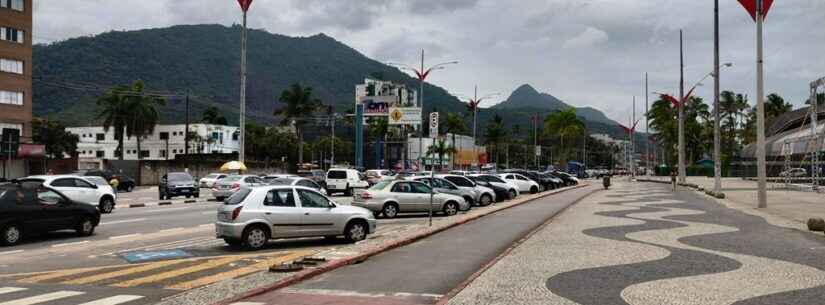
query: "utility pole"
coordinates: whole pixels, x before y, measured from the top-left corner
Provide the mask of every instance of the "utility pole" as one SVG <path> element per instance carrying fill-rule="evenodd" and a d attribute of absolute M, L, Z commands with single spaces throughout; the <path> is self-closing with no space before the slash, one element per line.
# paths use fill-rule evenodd
<path fill-rule="evenodd" d="M 651 165 L 650 148 L 651 144 L 650 144 L 649 121 L 649 97 L 648 78 L 648 74 L 646 71 L 645 76 L 645 131 L 646 137 L 645 142 L 646 164 L 645 175 L 651 171 Z"/>
<path fill-rule="evenodd" d="M 635 117 L 636 107 L 636 98 L 637 97 L 633 96 L 632 115 L 631 121 L 630 140 L 630 151 L 631 173 L 631 182 L 635 178 L 636 172 L 634 156 L 635 152 L 635 133 L 636 121 Z"/>
<path fill-rule="evenodd" d="M 422 122 L 419 126 L 419 153 L 418 157 L 419 167 L 419 171 L 425 170 L 427 168 L 424 164 L 423 156 L 424 156 L 423 146 L 424 124 L 423 126 L 424 119 L 422 119 Z M 426 75 L 424 75 L 419 77 L 420 82 L 419 99 L 420 103 L 419 108 L 420 106 L 423 116 L 424 114 L 424 84 Z M 424 73 L 424 58 L 425 54 L 422 48 L 421 55 L 421 64 L 420 69 L 421 73 Z"/>
<path fill-rule="evenodd" d="M 680 77 L 679 90 L 678 124 L 678 158 L 679 182 L 686 183 L 685 152 L 685 141 L 684 118 L 684 108 L 685 104 L 684 91 L 684 63 L 683 40 L 683 33 L 680 28 Z"/>
<path fill-rule="evenodd" d="M 330 161 L 329 168 L 332 168 L 334 164 L 335 156 L 334 144 L 335 138 L 335 120 L 336 118 L 334 113 L 332 113 L 330 118 L 331 120 L 331 130 L 330 157 Z"/>
<path fill-rule="evenodd" d="M 721 193 L 721 153 L 720 114 L 720 64 L 719 51 L 720 47 L 719 28 L 719 1 L 715 0 L 714 3 L 714 83 L 714 151 L 714 193 L 716 194 Z"/>
<path fill-rule="evenodd" d="M 189 96 L 188 91 L 185 98 L 185 113 L 186 111 L 185 120 L 185 124 L 184 139 L 185 143 L 184 154 L 186 156 L 188 156 L 189 148 L 189 133 L 190 115 L 189 100 Z M 167 153 L 168 155 L 168 150 Z"/>
<path fill-rule="evenodd" d="M 245 124 L 246 92 L 247 70 L 247 11 L 253 0 L 240 0 L 239 3 L 241 6 L 243 13 L 243 19 L 241 41 L 241 65 L 240 70 L 241 70 L 240 93 L 240 115 L 239 122 L 240 126 L 239 139 L 239 162 L 243 163 L 245 159 Z"/>
<path fill-rule="evenodd" d="M 540 152 L 540 151 L 538 147 L 537 137 L 538 139 L 537 132 L 538 118 L 538 114 L 537 114 L 533 116 L 534 130 L 534 146 L 533 148 L 534 152 L 535 166 L 538 170 L 539 164 L 539 160 L 538 160 Z"/>
<path fill-rule="evenodd" d="M 763 65 L 763 22 L 764 20 L 763 7 L 764 9 L 763 0 L 756 0 L 757 48 L 757 142 L 756 146 L 757 163 L 758 185 L 757 200 L 758 198 L 758 208 L 767 208 L 766 179 L 766 154 L 765 147 L 766 143 L 765 134 L 764 76 Z M 816 104 L 816 101 L 811 102 Z"/>

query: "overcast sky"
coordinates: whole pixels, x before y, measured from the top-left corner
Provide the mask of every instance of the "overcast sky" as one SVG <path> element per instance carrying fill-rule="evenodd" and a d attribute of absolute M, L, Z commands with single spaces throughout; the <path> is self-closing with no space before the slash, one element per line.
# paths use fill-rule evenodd
<path fill-rule="evenodd" d="M 503 97 L 481 106 L 488 106 L 504 98 L 519 85 L 527 83 L 572 105 L 597 107 L 617 121 L 628 122 L 633 95 L 638 96 L 637 117 L 642 115 L 644 107 L 644 72 L 650 73 L 650 91 L 678 92 L 678 31 L 683 28 L 685 37 L 686 87 L 690 86 L 712 70 L 713 1 L 663 0 L 285 0 L 254 0 L 249 16 L 249 26 L 291 36 L 307 36 L 323 32 L 379 61 L 415 63 L 422 48 L 427 52 L 427 64 L 459 59 L 460 64 L 433 74 L 429 80 L 457 95 L 469 95 L 477 83 L 480 93 L 502 92 Z M 184 24 L 217 23 L 227 25 L 240 22 L 241 15 L 236 0 L 35 0 L 34 33 L 35 42 L 42 43 L 115 30 L 128 30 Z M 765 26 L 766 93 L 777 92 L 795 105 L 802 105 L 809 92 L 809 82 L 825 75 L 825 0 L 782 0 L 775 2 Z M 722 72 L 722 88 L 755 96 L 755 24 L 736 0 L 721 0 L 721 61 L 735 64 Z M 696 91 L 711 103 L 712 78 Z"/>

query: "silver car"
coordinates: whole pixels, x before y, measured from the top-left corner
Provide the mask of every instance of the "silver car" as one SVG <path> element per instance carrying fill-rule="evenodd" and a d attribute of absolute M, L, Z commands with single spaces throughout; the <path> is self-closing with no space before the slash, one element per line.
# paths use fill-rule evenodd
<path fill-rule="evenodd" d="M 419 176 L 415 176 L 407 178 L 409 180 L 417 181 L 425 183 L 430 186 L 436 188 L 434 189 L 440 193 L 450 194 L 461 197 L 467 202 L 473 202 L 475 197 L 475 192 L 471 189 L 465 188 L 461 188 L 457 186 L 453 183 L 443 178 Z M 466 204 L 466 209 L 462 206 L 462 212 L 471 209 L 470 204 Z"/>
<path fill-rule="evenodd" d="M 370 211 L 357 207 L 337 205 L 329 198 L 313 189 L 299 186 L 266 186 L 255 188 L 241 188 L 219 207 L 217 212 L 216 237 L 224 239 L 226 243 L 232 246 L 242 246 L 251 250 L 261 249 L 266 246 L 268 240 L 277 238 L 324 237 L 330 239 L 342 235 L 350 242 L 361 241 L 376 230 L 376 220 Z"/>
<path fill-rule="evenodd" d="M 445 179 L 453 183 L 460 188 L 472 191 L 474 195 L 471 204 L 481 206 L 487 206 L 495 202 L 496 198 L 494 191 L 492 189 L 478 185 L 470 179 L 466 177 L 457 175 L 436 175 L 436 177 Z"/>
<path fill-rule="evenodd" d="M 251 188 L 268 184 L 260 177 L 252 175 L 231 175 L 215 182 L 212 190 L 212 194 L 218 201 L 222 201 L 232 195 L 240 189 L 243 188 Z"/>
<path fill-rule="evenodd" d="M 302 186 L 310 188 L 322 193 L 323 194 L 327 195 L 326 191 L 321 185 L 310 179 L 298 177 L 292 177 L 288 178 L 284 178 L 270 179 L 265 181 L 270 185 L 281 185 L 298 186 Z"/>
<path fill-rule="evenodd" d="M 357 191 L 353 199 L 352 205 L 365 208 L 373 212 L 376 216 L 382 214 L 387 218 L 395 218 L 399 213 L 414 212 L 427 212 L 431 209 L 435 212 L 441 212 L 448 216 L 456 215 L 459 210 L 464 210 L 469 209 L 469 205 L 462 197 L 441 193 L 437 193 L 433 194 L 433 204 L 431 208 L 430 204 L 431 190 L 429 186 L 421 182 L 404 180 L 395 180 L 393 181 L 381 181 L 366 190 Z"/>

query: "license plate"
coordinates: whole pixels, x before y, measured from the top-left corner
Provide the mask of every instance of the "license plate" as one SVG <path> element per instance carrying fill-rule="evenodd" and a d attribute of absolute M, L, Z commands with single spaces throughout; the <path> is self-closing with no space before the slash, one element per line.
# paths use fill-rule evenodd
<path fill-rule="evenodd" d="M 184 193 L 188 193 L 192 190 L 187 189 L 183 189 L 183 190 L 180 191 Z"/>

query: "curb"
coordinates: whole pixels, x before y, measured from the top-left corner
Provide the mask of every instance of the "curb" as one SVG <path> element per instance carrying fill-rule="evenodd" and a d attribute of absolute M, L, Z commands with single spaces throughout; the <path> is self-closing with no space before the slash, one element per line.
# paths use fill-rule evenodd
<path fill-rule="evenodd" d="M 369 250 L 363 253 L 350 257 L 332 261 L 324 265 L 288 276 L 274 283 L 262 287 L 256 288 L 236 296 L 228 298 L 212 304 L 215 305 L 228 305 L 249 298 L 286 287 L 347 265 L 364 261 L 368 258 L 387 251 L 407 245 L 422 239 L 449 229 L 498 212 L 521 205 L 553 195 L 568 191 L 590 186 L 589 182 L 560 190 L 552 191 L 537 197 L 526 200 L 512 205 L 491 210 L 480 214 L 474 215 L 446 225 L 428 230 L 402 239 L 391 242 Z"/>
<path fill-rule="evenodd" d="M 441 297 L 434 305 L 445 305 L 463 290 L 490 268 L 536 234 L 544 229 L 552 223 L 555 218 L 594 193 L 602 190 L 600 189 L 594 189 L 594 190 L 571 203 L 550 216 L 547 220 L 533 228 L 529 232 L 483 266 L 454 288 Z"/>
<path fill-rule="evenodd" d="M 142 208 L 149 207 L 164 206 L 176 204 L 178 205 L 182 204 L 205 203 L 216 202 L 208 199 L 199 200 L 197 199 L 187 199 L 182 201 L 166 201 L 145 203 L 125 204 L 120 204 L 115 206 L 116 209 L 135 208 Z"/>

